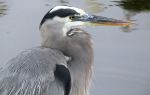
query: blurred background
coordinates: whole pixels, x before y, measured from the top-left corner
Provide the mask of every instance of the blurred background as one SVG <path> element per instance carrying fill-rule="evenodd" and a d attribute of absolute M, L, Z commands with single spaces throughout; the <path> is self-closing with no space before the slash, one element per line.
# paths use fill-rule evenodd
<path fill-rule="evenodd" d="M 133 20 L 136 24 L 130 27 L 107 27 L 103 26 L 99 27 L 93 27 L 83 28 L 91 34 L 94 42 L 95 62 L 93 80 L 91 88 L 91 95 L 150 95 L 150 0 L 115 0 L 117 1 L 109 0 L 0 0 L 0 66 L 4 66 L 8 60 L 15 56 L 20 52 L 26 49 L 38 46 L 40 45 L 41 41 L 39 30 L 39 24 L 44 15 L 48 11 L 53 7 L 57 5 L 66 5 L 78 7 L 84 9 L 88 13 L 119 19 L 124 20 Z"/>

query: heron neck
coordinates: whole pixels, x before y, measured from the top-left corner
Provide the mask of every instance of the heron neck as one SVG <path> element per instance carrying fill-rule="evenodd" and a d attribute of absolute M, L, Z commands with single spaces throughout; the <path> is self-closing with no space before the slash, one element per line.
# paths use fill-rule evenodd
<path fill-rule="evenodd" d="M 58 46 L 59 45 L 56 45 L 60 43 L 62 38 L 64 34 L 62 31 L 63 31 L 64 23 L 61 23 L 57 21 L 49 20 L 43 24 L 40 29 L 42 40 L 42 46 L 50 48 L 57 48 Z"/>
<path fill-rule="evenodd" d="M 87 47 L 83 49 L 85 50 L 78 51 L 77 54 L 76 53 L 73 57 L 72 55 L 72 59 L 69 64 L 70 66 L 70 70 L 72 77 L 71 75 L 72 79 L 72 90 L 70 95 L 87 95 L 88 93 L 91 80 L 92 69 L 93 61 L 93 50 L 91 46 L 90 47 L 91 43 L 89 46 L 85 46 Z"/>

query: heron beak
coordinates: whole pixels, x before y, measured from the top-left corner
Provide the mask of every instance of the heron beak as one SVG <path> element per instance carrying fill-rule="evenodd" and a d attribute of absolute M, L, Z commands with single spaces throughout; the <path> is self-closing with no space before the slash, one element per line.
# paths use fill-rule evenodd
<path fill-rule="evenodd" d="M 76 16 L 75 19 L 76 21 L 80 21 L 84 22 L 85 25 L 89 25 L 100 26 L 128 26 L 133 23 L 129 21 L 124 21 L 111 18 L 104 17 L 100 16 L 92 15 L 84 15 L 82 16 Z"/>

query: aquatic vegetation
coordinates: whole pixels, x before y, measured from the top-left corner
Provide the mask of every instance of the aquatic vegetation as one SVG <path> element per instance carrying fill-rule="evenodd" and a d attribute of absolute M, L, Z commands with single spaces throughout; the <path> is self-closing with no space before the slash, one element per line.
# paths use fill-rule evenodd
<path fill-rule="evenodd" d="M 4 2 L 0 2 L 0 17 L 6 14 L 7 6 Z"/>
<path fill-rule="evenodd" d="M 126 10 L 134 12 L 144 12 L 142 11 L 146 12 L 144 11 L 150 11 L 150 0 L 124 0 L 120 1 L 114 1 L 112 2 L 117 2 L 117 5 L 121 7 Z"/>

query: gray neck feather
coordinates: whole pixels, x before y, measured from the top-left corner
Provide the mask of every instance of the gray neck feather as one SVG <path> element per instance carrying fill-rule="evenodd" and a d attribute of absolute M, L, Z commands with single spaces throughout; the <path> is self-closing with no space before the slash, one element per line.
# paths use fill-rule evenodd
<path fill-rule="evenodd" d="M 42 40 L 42 46 L 45 47 L 56 48 L 54 47 L 62 41 L 59 40 L 62 40 L 63 36 L 64 35 L 62 31 L 63 31 L 64 23 L 59 22 L 55 21 L 48 20 L 47 22 L 46 20 L 45 24 L 44 22 L 40 29 Z"/>
<path fill-rule="evenodd" d="M 70 95 L 87 95 L 88 93 L 89 88 L 91 79 L 92 68 L 93 62 L 93 53 L 92 44 L 91 40 L 90 35 L 82 30 L 79 29 L 79 31 L 80 31 L 84 32 L 80 35 L 73 37 L 74 38 L 65 37 L 62 29 L 63 29 L 64 25 L 56 22 L 51 22 L 53 21 L 49 22 L 48 22 L 42 25 L 40 31 L 41 29 L 42 41 L 42 46 L 45 47 L 53 48 L 57 49 L 61 51 L 67 56 L 71 57 L 71 59 L 68 63 L 68 67 L 71 73 L 72 85 L 72 87 Z M 78 30 L 76 31 L 78 32 Z"/>
<path fill-rule="evenodd" d="M 77 48 L 76 47 L 77 51 L 73 52 L 72 57 L 71 55 L 72 59 L 69 63 L 69 66 L 72 77 L 72 85 L 73 83 L 72 87 L 73 85 L 72 89 L 73 87 L 71 94 L 69 95 L 87 95 L 88 93 L 91 80 L 92 69 L 93 61 L 93 51 L 90 40 L 89 39 L 88 43 L 87 43 L 83 45 L 85 47 L 80 46 L 82 47 Z M 85 40 L 87 40 L 86 38 Z M 74 46 L 75 48 L 75 45 Z"/>

